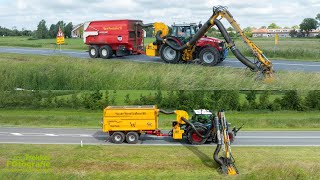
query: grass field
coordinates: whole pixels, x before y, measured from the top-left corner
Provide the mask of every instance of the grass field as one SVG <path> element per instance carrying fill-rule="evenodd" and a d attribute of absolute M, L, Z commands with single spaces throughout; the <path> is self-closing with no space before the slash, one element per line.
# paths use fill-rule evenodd
<path fill-rule="evenodd" d="M 212 154 L 215 147 L 168 147 L 160 146 L 158 147 L 150 146 L 84 146 L 84 147 L 69 145 L 10 145 L 2 144 L 0 147 L 0 179 L 252 179 L 256 180 L 265 179 L 320 179 L 320 147 L 257 147 L 253 148 L 249 147 L 233 147 L 233 152 L 240 175 L 232 178 L 228 178 L 219 174 L 217 165 L 212 159 Z M 6 163 L 16 156 L 23 156 L 27 154 L 30 155 L 40 155 L 49 157 L 50 167 L 49 172 L 45 173 L 38 172 L 32 169 L 26 172 L 19 172 L 17 168 L 12 168 Z M 18 172 L 10 171 L 12 169 Z"/>
<path fill-rule="evenodd" d="M 256 80 L 256 74 L 248 70 L 220 67 L 207 67 L 181 64 L 177 65 L 150 63 L 143 63 L 119 61 L 111 61 L 82 59 L 60 56 L 19 55 L 13 54 L 1 54 L 0 59 L 0 83 L 0 89 L 11 90 L 18 87 L 26 89 L 51 90 L 95 90 L 99 89 L 120 90 L 155 90 L 159 89 L 164 90 L 211 90 L 215 89 L 224 90 L 244 90 L 248 89 L 261 90 L 290 90 L 294 89 L 301 90 L 315 90 L 320 88 L 320 73 L 286 72 L 277 72 L 274 82 L 268 83 L 262 81 Z"/>
<path fill-rule="evenodd" d="M 9 126 L 32 127 L 51 127 L 84 128 L 101 128 L 102 115 L 102 111 L 74 110 L 36 110 L 14 109 L 8 110 L 0 109 L 0 126 Z M 234 126 L 240 127 L 238 126 L 244 125 L 243 130 L 320 130 L 320 111 L 312 112 L 302 112 L 288 111 L 270 112 L 266 111 L 248 112 L 236 112 L 228 111 L 226 114 L 229 122 Z M 168 130 L 172 128 L 172 123 L 175 119 L 175 115 L 162 115 L 161 113 L 159 123 L 159 128 Z"/>
<path fill-rule="evenodd" d="M 260 47 L 269 58 L 278 59 L 287 59 L 307 61 L 320 61 L 320 39 L 313 39 L 291 38 L 280 38 L 278 49 L 274 51 L 274 38 L 252 38 L 253 42 Z M 0 37 L 0 46 L 30 47 L 35 48 L 42 48 L 55 49 L 55 39 L 50 39 L 30 40 L 30 37 Z M 83 50 L 87 50 L 87 46 L 83 43 L 83 39 L 66 39 L 66 44 L 61 48 L 66 49 Z M 237 46 L 245 56 L 252 56 L 247 46 L 238 38 L 234 40 Z M 149 44 L 155 40 L 154 38 L 145 38 L 145 45 Z"/>

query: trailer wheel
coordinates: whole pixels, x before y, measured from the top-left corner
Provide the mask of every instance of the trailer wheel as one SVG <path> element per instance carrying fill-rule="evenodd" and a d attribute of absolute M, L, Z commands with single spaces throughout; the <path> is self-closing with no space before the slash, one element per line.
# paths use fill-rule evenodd
<path fill-rule="evenodd" d="M 175 64 L 179 63 L 181 56 L 181 52 L 177 51 L 173 49 L 169 46 L 167 44 L 163 44 L 160 49 L 160 55 L 162 60 L 167 63 L 171 64 Z M 174 44 L 176 44 L 175 42 Z"/>
<path fill-rule="evenodd" d="M 128 132 L 126 136 L 126 140 L 128 144 L 136 144 L 139 140 L 139 134 L 136 132 Z"/>
<path fill-rule="evenodd" d="M 113 52 L 110 46 L 103 46 L 102 48 L 101 46 L 99 53 L 100 53 L 100 57 L 104 59 L 110 59 L 112 57 L 113 53 Z"/>
<path fill-rule="evenodd" d="M 92 58 L 98 58 L 99 56 L 99 46 L 93 45 L 94 46 L 90 46 L 89 49 L 89 56 Z"/>
<path fill-rule="evenodd" d="M 207 140 L 207 139 L 208 138 L 204 139 L 203 138 L 198 136 L 194 130 L 195 129 L 191 129 L 188 133 L 188 140 L 190 144 L 196 145 L 200 145 L 204 144 Z M 206 129 L 202 127 L 196 127 L 197 130 L 200 134 L 205 135 L 206 133 Z"/>
<path fill-rule="evenodd" d="M 114 132 L 111 137 L 111 141 L 116 144 L 120 144 L 123 143 L 124 139 L 125 141 L 125 136 L 123 132 Z"/>
<path fill-rule="evenodd" d="M 199 57 L 200 59 L 200 63 L 205 66 L 214 66 L 218 64 L 220 60 L 220 53 L 215 48 L 211 47 L 208 47 L 201 50 Z"/>

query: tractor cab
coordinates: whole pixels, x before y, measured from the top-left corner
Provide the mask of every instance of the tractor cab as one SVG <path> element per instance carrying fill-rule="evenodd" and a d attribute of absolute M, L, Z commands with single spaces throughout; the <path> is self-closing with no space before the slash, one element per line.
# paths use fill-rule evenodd
<path fill-rule="evenodd" d="M 175 37 L 181 38 L 183 39 L 192 37 L 197 32 L 198 26 L 197 24 L 193 23 L 189 24 L 174 24 L 172 27 L 172 33 L 171 35 Z"/>
<path fill-rule="evenodd" d="M 191 118 L 192 123 L 196 123 L 197 121 L 197 123 L 206 124 L 210 124 L 212 116 L 213 115 L 211 111 L 203 109 L 199 109 L 201 110 L 194 110 L 193 113 L 192 120 Z"/>

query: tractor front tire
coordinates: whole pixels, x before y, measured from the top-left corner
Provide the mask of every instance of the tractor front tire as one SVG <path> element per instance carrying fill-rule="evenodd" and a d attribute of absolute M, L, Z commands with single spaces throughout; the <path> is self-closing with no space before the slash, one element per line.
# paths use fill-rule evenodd
<path fill-rule="evenodd" d="M 221 57 L 220 59 L 220 53 L 215 48 L 211 47 L 209 47 L 202 49 L 199 56 L 200 60 L 200 63 L 205 66 L 213 66 L 217 65 L 220 61 Z"/>
<path fill-rule="evenodd" d="M 169 46 L 167 44 L 163 44 L 160 49 L 160 56 L 162 60 L 166 63 L 171 64 L 178 64 L 181 58 L 181 52 L 179 51 L 177 51 L 173 49 Z"/>
<path fill-rule="evenodd" d="M 101 47 L 99 51 L 100 55 L 101 58 L 105 59 L 109 59 L 113 56 L 113 52 L 111 48 L 111 47 L 106 45 L 106 46 Z"/>
<path fill-rule="evenodd" d="M 92 58 L 99 58 L 99 48 L 100 50 L 99 46 L 93 45 L 89 47 L 89 56 Z"/>

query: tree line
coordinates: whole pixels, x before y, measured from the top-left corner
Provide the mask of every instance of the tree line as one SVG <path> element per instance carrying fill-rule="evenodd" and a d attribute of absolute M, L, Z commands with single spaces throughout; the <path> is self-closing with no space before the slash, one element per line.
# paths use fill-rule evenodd
<path fill-rule="evenodd" d="M 73 29 L 73 25 L 72 22 L 70 22 L 67 24 L 63 21 L 59 21 L 55 24 L 51 24 L 50 28 L 47 27 L 46 22 L 45 20 L 41 20 L 38 25 L 37 27 L 36 34 L 35 33 L 36 38 L 40 39 L 55 38 L 58 32 L 60 26 L 61 29 L 64 33 L 65 37 L 71 38 L 71 33 Z"/>
<path fill-rule="evenodd" d="M 320 91 L 309 91 L 306 95 L 302 95 L 296 91 L 286 91 L 280 96 L 271 96 L 275 93 L 271 91 L 208 91 L 184 91 L 158 91 L 145 95 L 141 94 L 139 98 L 131 98 L 130 94 L 125 95 L 123 98 L 124 105 L 156 105 L 160 108 L 165 109 L 179 109 L 183 110 L 202 109 L 218 110 L 221 109 L 237 111 L 269 110 L 269 111 L 292 110 L 297 111 L 320 110 Z M 91 91 L 78 93 L 76 92 L 66 92 L 62 91 L 58 92 L 48 91 L 8 91 L 0 93 L 0 108 L 60 108 L 83 109 L 99 110 L 104 108 L 107 106 L 113 106 L 118 105 L 117 99 L 119 99 L 117 91 L 110 92 L 108 91 L 100 91 Z"/>

